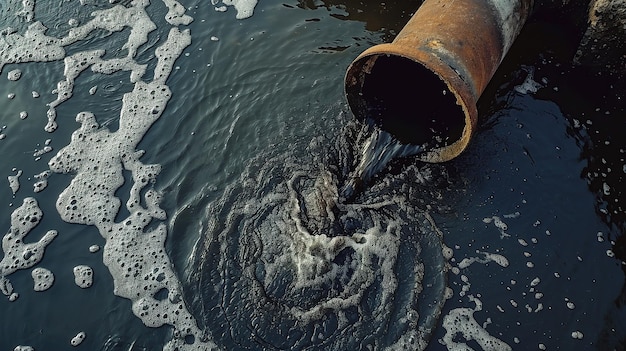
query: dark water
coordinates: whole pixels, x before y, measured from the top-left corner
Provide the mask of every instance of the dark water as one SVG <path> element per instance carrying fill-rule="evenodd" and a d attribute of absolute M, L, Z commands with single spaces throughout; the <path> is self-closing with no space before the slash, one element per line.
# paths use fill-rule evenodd
<path fill-rule="evenodd" d="M 463 324 L 447 337 L 478 350 L 485 339 L 495 338 L 515 349 L 581 350 L 619 348 L 624 314 L 619 304 L 623 282 L 619 240 L 623 226 L 622 185 L 625 144 L 618 131 L 623 130 L 624 90 L 617 84 L 605 90 L 587 85 L 586 72 L 569 68 L 566 55 L 522 37 L 481 101 L 481 129 L 465 154 L 446 165 L 424 165 L 410 158 L 394 161 L 371 178 L 350 204 L 339 200 L 340 190 L 358 166 L 362 147 L 361 127 L 353 123 L 343 97 L 343 75 L 348 64 L 365 48 L 390 38 L 420 3 L 372 5 L 296 2 L 279 3 L 259 2 L 251 19 L 236 20 L 233 7 L 223 14 L 206 2 L 182 2 L 193 21 L 189 26 L 192 42 L 177 59 L 167 82 L 172 95 L 162 116 L 153 124 L 135 149 L 144 150 L 143 163 L 161 165 L 161 172 L 149 186 L 161 192 L 164 212 L 167 231 L 166 252 L 181 283 L 185 302 L 201 330 L 222 349 L 419 349 L 444 350 L 449 317 L 470 314 L 485 332 L 463 337 Z M 134 90 L 127 71 L 106 75 L 84 71 L 75 81 L 74 96 L 58 107 L 58 130 L 45 133 L 47 103 L 57 98 L 51 91 L 64 78 L 62 61 L 5 65 L 0 86 L 2 173 L 9 177 L 21 169 L 20 188 L 14 197 L 8 185 L 0 188 L 0 198 L 6 205 L 0 217 L 0 225 L 8 232 L 11 214 L 27 196 L 36 198 L 43 213 L 42 221 L 24 240 L 33 243 L 53 228 L 59 232 L 37 265 L 55 273 L 54 285 L 45 292 L 33 291 L 32 269 L 19 270 L 8 276 L 19 297 L 15 302 L 1 301 L 0 350 L 28 344 L 36 349 L 70 350 L 70 340 L 81 330 L 88 335 L 79 348 L 93 350 L 161 350 L 172 335 L 171 327 L 148 328 L 133 313 L 130 300 L 116 296 L 113 277 L 103 262 L 103 250 L 91 254 L 88 249 L 93 243 L 105 248 L 105 240 L 94 226 L 64 223 L 54 204 L 75 175 L 52 173 L 45 191 L 33 193 L 34 176 L 48 169 L 48 161 L 67 144 L 78 125 L 73 119 L 79 111 L 94 111 L 100 125 L 118 131 L 123 94 Z M 112 7 L 106 2 L 83 6 L 37 2 L 35 18 L 45 23 L 51 36 L 64 36 L 70 17 L 86 23 L 92 10 Z M 165 41 L 170 27 L 164 20 L 167 8 L 156 0 L 146 10 L 158 29 L 151 33 L 135 59 L 155 71 L 155 49 Z M 66 55 L 105 47 L 108 57 L 122 56 L 129 29 L 109 35 L 98 31 L 68 47 Z M 0 26 L 25 30 L 26 22 L 14 16 L 22 2 L 0 3 Z M 94 268 L 94 285 L 84 290 L 75 285 L 72 269 L 81 263 Z M 125 204 L 132 186 L 131 171 L 125 170 L 125 182 L 114 194 Z M 517 89 L 531 71 L 542 86 L 535 92 Z M 32 153 L 44 147 L 48 138 L 52 150 L 37 159 Z M 19 81 L 5 79 L 15 67 L 23 72 Z M 605 78 L 590 75 L 596 85 L 604 87 Z M 443 244 L 454 252 L 449 261 L 444 258 Z M 122 205 L 117 222 L 131 215 Z M 453 297 L 444 300 L 446 280 Z M 19 119 L 20 111 L 28 111 L 27 119 Z"/>

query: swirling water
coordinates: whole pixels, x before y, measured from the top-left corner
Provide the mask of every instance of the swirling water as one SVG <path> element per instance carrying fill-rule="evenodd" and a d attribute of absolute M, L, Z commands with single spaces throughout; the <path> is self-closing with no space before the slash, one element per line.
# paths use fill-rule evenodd
<path fill-rule="evenodd" d="M 358 168 L 367 133 L 353 123 L 343 100 L 343 72 L 353 57 L 388 34 L 352 18 L 352 4 L 328 5 L 259 2 L 250 18 L 238 22 L 230 2 L 120 1 L 50 1 L 0 3 L 2 71 L 2 168 L 11 183 L 0 189 L 0 197 L 6 204 L 0 223 L 6 230 L 3 261 L 2 286 L 8 297 L 1 303 L 0 350 L 29 345 L 38 350 L 77 347 L 90 350 L 183 349 L 442 349 L 467 346 L 475 349 L 540 348 L 584 349 L 610 328 L 601 323 L 623 279 L 615 262 L 606 254 L 610 229 L 596 218 L 592 196 L 581 179 L 578 142 L 556 105 L 521 94 L 507 94 L 470 150 L 460 160 L 447 165 L 424 165 L 409 158 L 390 163 L 349 201 L 342 201 L 341 190 Z M 93 285 L 80 286 L 74 268 L 92 267 Z M 32 288 L 49 271 L 55 280 L 44 292 Z M 387 13 L 383 5 L 373 17 Z M 20 43 L 28 32 L 32 41 Z M 31 246 L 16 245 L 22 239 Z"/>

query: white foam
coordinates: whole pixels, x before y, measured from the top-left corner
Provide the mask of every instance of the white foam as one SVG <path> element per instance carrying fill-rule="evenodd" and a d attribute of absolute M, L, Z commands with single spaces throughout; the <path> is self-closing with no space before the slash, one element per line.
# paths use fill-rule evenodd
<path fill-rule="evenodd" d="M 73 268 L 74 278 L 76 285 L 83 289 L 91 287 L 93 284 L 93 270 L 91 267 L 84 265 L 78 265 Z"/>
<path fill-rule="evenodd" d="M 503 267 L 508 267 L 509 263 L 508 259 L 504 256 L 499 254 L 484 252 L 478 251 L 477 253 L 484 255 L 484 258 L 475 257 L 465 258 L 458 263 L 458 267 L 461 269 L 469 267 L 472 264 L 477 262 L 485 264 L 490 262 L 494 262 Z"/>
<path fill-rule="evenodd" d="M 17 170 L 17 174 L 6 177 L 8 178 L 9 186 L 14 196 L 16 194 L 20 187 L 19 177 L 23 174 L 22 170 Z"/>
<path fill-rule="evenodd" d="M 19 80 L 22 74 L 21 70 L 17 69 L 16 69 L 9 71 L 7 75 L 7 79 L 11 81 L 15 81 Z"/>
<path fill-rule="evenodd" d="M 82 331 L 78 333 L 70 340 L 70 344 L 75 347 L 78 346 L 83 342 L 86 337 L 86 333 Z"/>
<path fill-rule="evenodd" d="M 450 311 L 443 319 L 442 325 L 447 330 L 444 336 L 440 341 L 450 350 L 472 350 L 466 343 L 459 340 L 461 337 L 468 341 L 474 341 L 484 350 L 492 350 L 507 351 L 512 349 L 508 344 L 497 338 L 490 335 L 487 330 L 480 325 L 474 317 L 474 312 L 482 310 L 482 304 L 478 298 L 469 295 L 470 300 L 476 304 L 475 309 L 465 308 L 457 308 Z"/>
<path fill-rule="evenodd" d="M 580 331 L 573 331 L 571 334 L 572 338 L 581 340 L 582 338 L 583 340 L 584 334 Z"/>
<path fill-rule="evenodd" d="M 34 347 L 28 346 L 19 345 L 15 347 L 13 351 L 35 351 Z"/>
<path fill-rule="evenodd" d="M 32 267 L 42 260 L 46 246 L 57 236 L 57 232 L 53 230 L 48 231 L 39 241 L 32 243 L 25 243 L 24 238 L 39 222 L 43 214 L 39 208 L 37 202 L 34 198 L 27 197 L 23 200 L 23 204 L 12 213 L 11 218 L 11 227 L 9 231 L 3 238 L 3 244 L 4 256 L 0 264 L 0 289 L 7 296 L 13 292 L 12 286 L 6 277 L 19 269 L 26 269 Z"/>
<path fill-rule="evenodd" d="M 254 9 L 257 4 L 257 0 L 223 0 L 223 4 L 227 6 L 232 6 L 237 10 L 236 19 L 245 19 L 250 17 L 253 15 Z M 226 10 L 223 6 L 215 6 L 216 11 L 222 12 Z M 214 5 L 218 3 L 216 2 Z"/>
<path fill-rule="evenodd" d="M 499 231 L 501 235 L 501 239 L 506 237 L 510 237 L 510 234 L 507 233 L 508 227 L 508 225 L 498 216 L 494 216 L 490 217 L 483 218 L 483 222 L 489 224 L 489 223 L 493 223 L 494 225 Z M 509 217 L 512 218 L 516 218 L 514 217 Z"/>
<path fill-rule="evenodd" d="M 73 19 L 68 22 L 72 26 L 64 37 L 56 38 L 45 35 L 47 28 L 36 20 L 22 34 L 10 28 L 0 32 L 0 70 L 7 64 L 64 60 L 64 79 L 58 82 L 55 91 L 56 99 L 48 104 L 46 131 L 52 132 L 57 128 L 56 113 L 58 106 L 72 97 L 77 79 L 87 68 L 98 74 L 109 74 L 120 71 L 130 71 L 130 82 L 135 84 L 133 91 L 124 95 L 118 132 L 111 133 L 97 124 L 93 114 L 84 111 L 76 116 L 82 127 L 73 134 L 72 142 L 51 159 L 50 165 L 51 171 L 76 173 L 72 183 L 60 196 L 58 209 L 63 219 L 70 222 L 96 225 L 106 240 L 103 257 L 113 276 L 115 293 L 132 300 L 134 313 L 148 326 L 168 324 L 174 326 L 174 337 L 164 349 L 213 349 L 213 343 L 204 337 L 182 301 L 180 284 L 164 251 L 166 232 L 164 224 L 144 234 L 147 223 L 165 219 L 165 212 L 159 208 L 160 194 L 153 190 L 141 191 L 153 182 L 160 169 L 159 165 L 144 165 L 139 159 L 143 153 L 134 149 L 148 129 L 161 115 L 171 95 L 166 83 L 175 61 L 192 40 L 189 31 L 175 27 L 188 24 L 193 20 L 177 0 L 163 0 L 168 9 L 165 20 L 172 26 L 166 39 L 155 51 L 156 65 L 152 79 L 144 79 L 146 65 L 137 63 L 134 59 L 139 48 L 147 42 L 148 34 L 157 27 L 145 10 L 150 1 L 136 0 L 126 6 L 118 5 L 95 11 L 88 21 Z M 33 247 L 15 241 L 16 232 L 23 237 L 31 228 L 20 230 L 16 228 L 4 237 L 9 244 L 2 262 L 0 274 L 3 291 L 8 293 L 13 288 L 6 277 L 16 269 L 25 268 L 34 264 L 56 232 L 49 232 Z M 64 47 L 88 38 L 94 31 L 103 31 L 112 34 L 129 29 L 125 43 L 121 49 L 127 51 L 127 57 L 105 59 L 103 50 L 79 51 L 66 57 Z M 133 173 L 133 186 L 126 205 L 130 213 L 128 219 L 118 224 L 113 223 L 121 203 L 114 193 L 124 180 L 121 175 L 124 168 Z M 23 206 L 14 212 L 13 218 L 37 204 L 29 197 Z M 35 186 L 36 192 L 44 189 L 48 173 L 41 173 Z M 22 260 L 19 255 L 26 249 L 33 251 L 28 260 Z M 24 1 L 24 9 L 31 14 L 34 1 Z M 53 150 L 47 143 L 35 156 Z M 166 300 L 154 296 L 165 289 L 168 293 Z M 29 215 L 37 223 L 41 215 L 40 211 Z M 78 155 L 86 149 L 88 156 L 81 160 Z M 79 277 L 85 277 L 86 270 L 80 270 Z M 187 336 L 193 336 L 194 342 L 190 344 Z M 39 93 L 32 91 L 33 98 L 39 97 Z M 135 267 L 130 273 L 125 267 Z M 81 284 L 89 284 L 81 278 Z M 137 275 L 147 280 L 138 280 Z"/>
<path fill-rule="evenodd" d="M 31 273 L 34 283 L 34 290 L 39 292 L 47 290 L 53 285 L 54 281 L 54 274 L 50 270 L 40 267 L 36 267 L 38 268 L 33 269 Z"/>
<path fill-rule="evenodd" d="M 35 4 L 35 0 L 22 0 L 22 10 L 16 14 L 20 16 L 24 17 L 27 22 L 32 22 L 34 18 Z"/>
<path fill-rule="evenodd" d="M 33 184 L 34 189 L 32 190 L 36 193 L 43 191 L 47 186 L 48 184 L 48 177 L 50 176 L 51 172 L 49 169 L 38 174 L 34 175 L 34 177 L 37 181 Z"/>
<path fill-rule="evenodd" d="M 532 68 L 527 68 L 527 74 L 525 79 L 523 83 L 514 87 L 514 90 L 522 94 L 536 93 L 539 88 L 545 87 L 540 83 L 534 81 L 534 73 L 535 69 L 531 67 Z"/>

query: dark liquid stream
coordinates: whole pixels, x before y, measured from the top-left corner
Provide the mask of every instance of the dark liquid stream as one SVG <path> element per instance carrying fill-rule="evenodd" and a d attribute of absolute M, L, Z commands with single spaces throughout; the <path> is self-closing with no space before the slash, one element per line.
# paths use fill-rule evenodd
<path fill-rule="evenodd" d="M 367 136 L 361 147 L 361 152 L 357 154 L 358 159 L 358 163 L 341 189 L 339 194 L 343 200 L 348 202 L 354 199 L 359 193 L 365 189 L 374 176 L 386 168 L 390 162 L 396 159 L 417 155 L 425 150 L 425 147 L 421 145 L 403 144 L 395 138 L 389 133 L 375 126 L 370 125 L 367 130 Z"/>

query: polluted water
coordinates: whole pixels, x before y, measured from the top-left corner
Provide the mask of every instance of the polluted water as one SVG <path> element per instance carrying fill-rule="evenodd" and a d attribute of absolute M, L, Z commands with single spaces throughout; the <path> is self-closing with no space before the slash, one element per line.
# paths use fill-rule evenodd
<path fill-rule="evenodd" d="M 415 161 L 424 146 L 401 145 L 375 126 L 358 124 L 347 112 L 341 89 L 344 69 L 363 47 L 382 40 L 382 33 L 364 28 L 362 21 L 344 19 L 347 9 L 339 6 L 309 8 L 298 2 L 135 0 L 39 1 L 0 2 L 0 98 L 2 102 L 0 145 L 5 186 L 1 187 L 3 240 L 0 273 L 1 308 L 0 350 L 82 349 L 87 350 L 373 350 L 512 349 L 538 332 L 525 324 L 521 312 L 535 315 L 549 311 L 589 314 L 577 289 L 565 296 L 549 293 L 557 272 L 576 281 L 577 276 L 554 263 L 555 272 L 539 271 L 542 257 L 537 233 L 521 229 L 535 214 L 523 206 L 500 203 L 491 207 L 475 207 L 459 236 L 449 240 L 457 213 L 447 201 L 457 192 L 464 192 L 448 166 Z M 594 331 L 573 323 L 564 328 L 567 340 L 584 343 Z M 472 225 L 494 236 L 465 243 Z M 498 288 L 488 287 L 482 273 L 498 277 Z M 547 231 L 551 221 L 546 219 L 529 229 Z M 547 348 L 552 341 L 547 335 L 539 341 Z"/>

